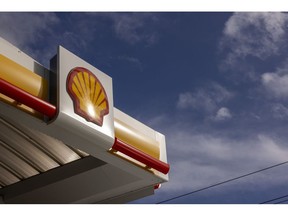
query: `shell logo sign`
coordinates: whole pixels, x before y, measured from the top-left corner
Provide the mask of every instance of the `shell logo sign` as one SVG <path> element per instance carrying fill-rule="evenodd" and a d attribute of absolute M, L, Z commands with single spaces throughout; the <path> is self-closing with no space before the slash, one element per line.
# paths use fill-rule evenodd
<path fill-rule="evenodd" d="M 109 113 L 109 105 L 106 93 L 101 83 L 93 73 L 87 69 L 82 67 L 77 67 L 72 69 L 69 73 L 67 77 L 67 81 L 66 88 L 67 86 L 67 91 L 73 102 L 74 108 L 74 112 L 84 118 L 87 122 L 92 122 L 100 126 L 104 125 L 103 124 L 103 117 Z"/>

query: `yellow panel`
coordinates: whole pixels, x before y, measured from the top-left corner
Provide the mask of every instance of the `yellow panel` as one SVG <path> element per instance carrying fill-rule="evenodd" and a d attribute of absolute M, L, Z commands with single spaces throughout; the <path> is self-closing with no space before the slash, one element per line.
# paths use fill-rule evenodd
<path fill-rule="evenodd" d="M 20 65 L 8 58 L 0 54 L 0 78 L 31 94 L 41 99 L 45 100 L 47 99 L 48 87 L 47 81 L 42 77 L 24 67 Z M 40 117 L 40 114 L 32 109 L 24 105 L 19 104 L 14 100 L 0 93 L 0 100 L 3 101 L 20 109 L 37 117 Z"/>
<path fill-rule="evenodd" d="M 158 159 L 160 158 L 160 152 L 159 143 L 155 140 L 144 135 L 127 124 L 117 119 L 114 119 L 115 133 L 115 137 L 132 146 L 141 151 L 142 151 L 155 158 Z"/>
<path fill-rule="evenodd" d="M 31 94 L 40 98 L 44 100 L 46 99 L 48 90 L 47 87 L 47 82 L 45 79 L 29 70 L 13 61 L 6 57 L 0 54 L 0 78 L 1 78 L 14 85 L 26 91 Z"/>

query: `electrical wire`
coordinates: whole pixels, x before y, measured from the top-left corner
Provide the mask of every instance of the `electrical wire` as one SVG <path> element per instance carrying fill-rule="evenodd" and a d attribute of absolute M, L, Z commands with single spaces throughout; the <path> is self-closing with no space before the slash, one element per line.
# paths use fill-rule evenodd
<path fill-rule="evenodd" d="M 284 203 L 288 201 L 288 199 L 274 203 L 275 204 L 279 204 Z"/>
<path fill-rule="evenodd" d="M 237 177 L 226 180 L 212 185 L 199 189 L 183 194 L 177 196 L 161 201 L 155 204 L 160 204 L 164 203 L 177 199 L 193 194 L 209 189 L 215 187 L 231 182 L 248 176 L 256 174 L 260 172 L 261 172 L 277 167 L 288 163 L 288 161 L 287 161 L 274 165 L 255 171 L 251 172 L 247 174 L 242 175 Z"/>
<path fill-rule="evenodd" d="M 288 197 L 288 195 L 284 195 L 286 196 L 283 196 L 276 198 L 263 202 L 259 203 L 262 204 L 266 204 L 271 202 L 274 201 L 287 197 Z"/>

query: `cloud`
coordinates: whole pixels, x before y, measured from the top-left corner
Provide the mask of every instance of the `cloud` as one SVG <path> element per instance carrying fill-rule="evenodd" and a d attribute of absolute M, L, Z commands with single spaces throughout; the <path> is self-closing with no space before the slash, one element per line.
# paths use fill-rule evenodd
<path fill-rule="evenodd" d="M 152 13 L 84 13 L 31 13 L 27 12 L 19 13 L 12 13 L 6 12 L 0 14 L 0 37 L 2 37 L 19 48 L 42 64 L 48 67 L 50 58 L 56 54 L 57 46 L 61 45 L 73 52 L 78 52 L 85 49 L 86 53 L 102 39 L 104 33 L 101 32 L 103 28 L 113 33 L 115 37 L 132 45 L 143 42 L 146 45 L 152 45 L 158 41 L 159 32 L 157 26 L 159 23 L 157 15 Z M 142 64 L 138 59 L 123 55 L 121 60 L 125 60 L 138 69 L 142 71 Z"/>
<path fill-rule="evenodd" d="M 206 88 L 201 88 L 197 90 L 194 92 L 187 92 L 179 94 L 178 100 L 177 103 L 177 108 L 180 109 L 190 109 L 190 108 L 198 110 L 202 110 L 206 112 L 212 112 L 216 109 L 217 109 L 220 104 L 232 98 L 233 97 L 233 93 L 229 92 L 227 89 L 220 85 L 216 83 L 212 83 Z"/>
<path fill-rule="evenodd" d="M 278 141 L 265 134 L 256 134 L 250 137 L 237 139 L 227 136 L 219 136 L 215 134 L 202 133 L 187 130 L 185 131 L 180 131 L 169 134 L 166 138 L 168 146 L 168 159 L 171 165 L 170 180 L 165 190 L 181 192 L 203 187 L 251 172 L 277 163 L 286 161 L 288 156 L 288 150 L 285 146 L 285 141 Z"/>
<path fill-rule="evenodd" d="M 287 36 L 288 14 L 284 13 L 277 13 L 275 12 L 271 13 L 267 12 L 267 13 L 262 12 L 258 13 L 247 13 L 239 12 L 232 15 L 226 23 L 223 32 L 223 37 L 220 44 L 220 49 L 225 53 L 225 57 L 222 63 L 222 69 L 235 69 L 235 66 L 241 66 L 240 62 L 248 57 L 255 57 L 261 60 L 265 60 L 269 57 L 280 54 L 284 50 L 287 40 Z"/>
<path fill-rule="evenodd" d="M 264 93 L 270 98 L 279 100 L 283 100 L 287 99 L 288 95 L 288 59 L 286 58 L 285 60 L 281 62 L 282 63 L 277 65 L 279 66 L 272 71 L 266 72 L 262 74 L 260 79 L 261 83 L 264 88 Z"/>
<path fill-rule="evenodd" d="M 87 49 L 87 45 L 91 43 L 95 38 L 97 26 L 98 23 L 91 19 L 85 14 L 81 13 L 45 13 L 41 12 L 33 13 L 26 12 L 20 13 L 10 13 L 0 13 L 0 36 L 16 46 L 42 64 L 47 67 L 49 66 L 49 60 L 56 54 L 58 45 L 61 45 L 73 52 L 84 48 Z"/>
<path fill-rule="evenodd" d="M 283 73 L 283 70 L 279 70 L 279 69 L 275 72 L 269 72 L 262 74 L 261 79 L 263 85 L 270 95 L 271 96 L 277 98 L 287 98 L 288 96 L 288 71 L 286 68 L 286 73 Z"/>
<path fill-rule="evenodd" d="M 232 116 L 232 115 L 229 109 L 225 107 L 221 107 L 217 112 L 217 113 L 214 119 L 216 121 L 222 121 L 227 120 L 233 117 Z"/>
<path fill-rule="evenodd" d="M 277 104 L 273 104 L 272 107 L 272 113 L 273 117 L 280 119 L 283 119 L 288 117 L 288 108 L 282 104 L 280 103 L 275 103 Z"/>
<path fill-rule="evenodd" d="M 129 56 L 127 56 L 121 55 L 123 56 L 119 56 L 118 59 L 125 62 L 126 63 L 130 64 L 132 66 L 138 70 L 136 71 L 143 71 L 143 66 L 141 61 L 137 58 Z"/>
<path fill-rule="evenodd" d="M 277 162 L 278 159 L 282 160 L 283 162 L 287 160 L 288 152 L 288 150 L 286 146 L 283 141 L 278 140 L 274 139 L 273 138 L 263 134 L 259 134 L 258 136 L 259 144 L 260 148 L 259 149 L 260 153 L 263 154 L 264 157 L 266 157 L 266 160 L 270 160 L 272 162 Z"/>
<path fill-rule="evenodd" d="M 58 23 L 60 21 L 54 13 L 0 13 L 0 36 L 12 43 L 16 46 L 24 47 L 35 44 L 41 39 L 45 37 L 47 33 L 52 34 L 50 27 Z"/>
<path fill-rule="evenodd" d="M 171 166 L 171 170 L 169 174 L 170 181 L 164 184 L 162 189 L 167 197 L 183 193 L 201 188 L 260 169 L 282 162 L 287 161 L 288 156 L 287 137 L 277 135 L 277 131 L 270 130 L 266 131 L 260 128 L 242 128 L 241 122 L 235 126 L 222 129 L 217 127 L 215 128 L 204 126 L 200 123 L 196 125 L 187 119 L 180 119 L 176 116 L 164 115 L 159 115 L 147 121 L 154 124 L 151 125 L 166 136 L 166 142 L 168 157 L 168 161 Z M 270 185 L 287 181 L 281 176 L 269 180 Z M 219 116 L 229 116 L 229 110 L 224 107 L 220 107 Z M 278 111 L 283 108 L 284 114 L 288 113 L 287 108 L 278 104 L 274 109 Z M 267 176 L 264 180 L 269 178 L 269 173 L 264 172 L 254 176 L 256 180 L 260 175 Z M 160 195 L 157 199 L 163 200 Z M 243 181 L 247 180 L 244 177 Z"/>
<path fill-rule="evenodd" d="M 242 124 L 236 126 L 223 129 L 219 128 L 204 127 L 200 124 L 188 123 L 190 119 L 180 119 L 176 116 L 164 115 L 160 115 L 148 120 L 158 130 L 166 136 L 166 142 L 168 157 L 168 162 L 171 167 L 169 174 L 169 182 L 165 183 L 161 189 L 157 191 L 155 196 L 146 199 L 146 203 L 153 203 L 161 201 L 167 198 L 172 197 L 208 186 L 233 178 L 286 161 L 288 157 L 287 137 L 283 137 L 277 136 L 277 131 L 267 131 L 257 128 L 242 128 Z M 261 189 L 257 189 L 258 193 L 266 190 L 267 186 L 271 187 L 285 184 L 287 176 L 279 175 L 279 170 L 271 168 L 271 172 L 267 171 L 256 174 L 248 178 L 239 179 L 232 184 L 234 189 L 233 194 L 242 191 L 253 191 L 255 182 L 262 180 L 258 185 Z M 233 193 L 228 191 L 230 187 L 216 187 L 231 197 Z M 212 196 L 215 191 L 211 190 L 206 191 L 207 196 Z M 223 202 L 224 198 L 222 198 L 215 203 Z M 204 193 L 196 194 L 196 199 L 200 195 Z M 202 200 L 203 204 L 207 201 Z"/>
<path fill-rule="evenodd" d="M 56 38 L 56 32 L 52 31 L 52 28 L 59 24 L 61 22 L 55 13 L 36 13 L 20 12 L 10 13 L 0 13 L 0 36 L 14 45 L 45 66 L 48 67 L 50 58 L 51 58 L 56 54 L 57 46 L 58 44 L 52 46 L 50 41 Z"/>
<path fill-rule="evenodd" d="M 159 36 L 156 29 L 153 28 L 153 25 L 158 23 L 158 19 L 156 15 L 151 13 L 103 13 L 99 14 L 96 14 L 97 16 L 100 15 L 100 16 L 110 20 L 113 22 L 113 28 L 118 38 L 128 43 L 133 45 L 142 42 L 146 43 L 147 45 L 151 45 L 157 42 Z"/>

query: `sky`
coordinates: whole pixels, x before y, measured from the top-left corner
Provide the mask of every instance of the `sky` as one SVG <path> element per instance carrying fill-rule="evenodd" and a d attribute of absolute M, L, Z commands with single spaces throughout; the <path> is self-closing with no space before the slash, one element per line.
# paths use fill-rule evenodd
<path fill-rule="evenodd" d="M 166 136 L 168 161 L 171 167 L 169 174 L 169 182 L 162 184 L 161 188 L 155 191 L 155 195 L 138 200 L 131 203 L 157 203 L 281 163 L 288 161 L 287 125 L 288 121 L 288 14 L 276 12 L 245 13 L 241 12 L 79 12 L 21 13 L 0 12 L 0 36 L 16 46 L 45 66 L 49 68 L 49 60 L 56 54 L 57 46 L 61 45 L 113 78 L 114 106 Z M 279 166 L 166 202 L 168 204 L 176 203 L 199 204 L 233 204 L 260 203 L 276 198 L 288 195 L 287 174 L 288 163 Z M 286 201 L 284 197 L 273 202 Z"/>

